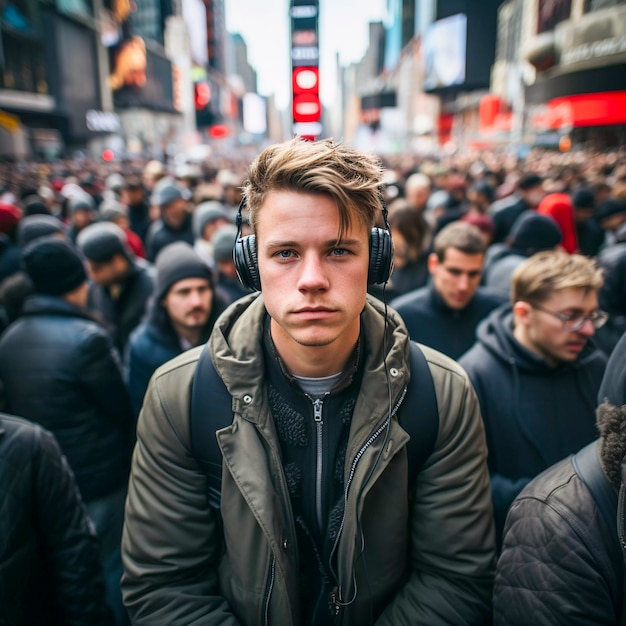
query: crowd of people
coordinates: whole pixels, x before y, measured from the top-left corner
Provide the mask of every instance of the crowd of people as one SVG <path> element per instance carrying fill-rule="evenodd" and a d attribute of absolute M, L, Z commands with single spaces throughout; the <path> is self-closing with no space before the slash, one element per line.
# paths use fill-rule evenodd
<path fill-rule="evenodd" d="M 621 543 L 572 457 L 590 445 L 607 482 L 613 520 L 623 517 L 626 441 L 626 152 L 532 151 L 524 158 L 488 152 L 435 159 L 413 155 L 373 158 L 331 141 L 291 141 L 267 148 L 254 160 L 221 160 L 173 169 L 158 161 L 98 164 L 84 160 L 0 165 L 0 411 L 0 579 L 0 623 L 19 624 L 367 624 L 618 624 L 626 613 Z M 204 352 L 209 354 L 221 395 L 202 407 L 219 442 L 215 461 L 197 453 L 193 392 Z M 407 427 L 407 406 L 424 416 L 430 386 L 435 425 L 429 440 L 426 426 Z M 406 433 L 424 434 L 425 448 L 417 452 Z M 413 342 L 418 342 L 424 371 L 415 364 Z M 210 415 L 218 406 L 229 420 Z M 204 468 L 220 468 L 216 478 Z"/>

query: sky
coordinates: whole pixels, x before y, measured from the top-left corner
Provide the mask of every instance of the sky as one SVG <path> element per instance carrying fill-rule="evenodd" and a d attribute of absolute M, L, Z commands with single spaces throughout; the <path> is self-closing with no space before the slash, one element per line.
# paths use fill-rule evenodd
<path fill-rule="evenodd" d="M 290 80 L 289 0 L 225 0 L 226 27 L 229 32 L 241 34 L 247 45 L 249 63 L 257 72 L 258 90 L 261 95 L 275 95 L 277 108 L 284 109 L 289 106 L 291 84 Z M 342 66 L 361 60 L 366 51 L 369 35 L 369 21 L 384 21 L 387 0 L 319 0 L 320 95 L 323 102 L 328 105 L 332 102 L 336 79 L 336 55 L 339 54 L 339 61 Z"/>

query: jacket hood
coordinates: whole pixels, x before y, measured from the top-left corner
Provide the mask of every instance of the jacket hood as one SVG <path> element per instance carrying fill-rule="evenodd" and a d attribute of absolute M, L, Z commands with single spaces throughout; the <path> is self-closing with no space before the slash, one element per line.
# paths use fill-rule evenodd
<path fill-rule="evenodd" d="M 540 357 L 523 347 L 515 338 L 513 334 L 513 313 L 510 304 L 506 303 L 493 311 L 477 328 L 477 340 L 488 350 L 499 359 L 522 370 L 549 375 L 567 370 L 576 369 L 584 366 L 590 358 L 594 358 L 596 349 L 592 343 L 588 342 L 579 358 L 572 362 L 562 363 L 555 367 L 550 366 Z"/>
<path fill-rule="evenodd" d="M 243 414 L 253 421 L 262 413 L 258 410 L 261 399 L 254 397 L 250 390 L 264 389 L 263 339 L 261 331 L 266 314 L 262 293 L 253 293 L 232 303 L 217 320 L 209 341 L 209 346 L 215 367 L 235 401 L 244 398 Z M 387 319 L 385 324 L 385 309 L 383 303 L 369 295 L 361 316 L 362 330 L 366 333 L 365 376 L 371 376 L 373 384 L 361 387 L 360 393 L 364 396 L 364 401 L 373 407 L 379 406 L 381 385 L 386 389 L 388 377 L 393 399 L 399 398 L 408 381 L 409 343 L 407 331 L 399 315 L 387 306 Z M 246 377 L 241 376 L 242 371 L 246 371 Z M 386 355 L 382 352 L 385 344 Z M 255 333 L 250 329 L 258 329 Z"/>

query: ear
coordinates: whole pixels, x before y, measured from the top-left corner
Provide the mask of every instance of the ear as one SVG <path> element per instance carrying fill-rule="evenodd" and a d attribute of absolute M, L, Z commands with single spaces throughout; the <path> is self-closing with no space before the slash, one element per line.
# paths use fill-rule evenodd
<path fill-rule="evenodd" d="M 516 301 L 513 306 L 513 310 L 515 325 L 520 324 L 528 325 L 530 321 L 530 316 L 532 308 L 528 302 L 522 301 Z"/>
<path fill-rule="evenodd" d="M 439 259 L 436 253 L 433 252 L 429 254 L 428 259 L 428 268 L 429 272 L 431 275 L 435 273 L 438 267 L 439 263 Z"/>

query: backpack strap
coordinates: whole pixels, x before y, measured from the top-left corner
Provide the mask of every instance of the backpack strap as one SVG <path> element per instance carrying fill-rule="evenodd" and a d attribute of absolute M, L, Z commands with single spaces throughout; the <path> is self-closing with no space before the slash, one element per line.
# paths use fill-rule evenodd
<path fill-rule="evenodd" d="M 624 583 L 624 568 L 622 560 L 622 552 L 618 537 L 617 524 L 617 496 L 601 467 L 597 452 L 597 439 L 572 456 L 572 464 L 577 474 L 589 490 L 597 506 L 606 527 L 605 531 L 608 532 L 610 547 L 607 551 L 615 576 L 616 588 L 616 599 L 621 602 L 621 624 L 625 623 L 624 599 L 620 597 Z"/>
<path fill-rule="evenodd" d="M 409 493 L 412 494 L 419 471 L 434 449 L 439 429 L 439 419 L 437 398 L 433 378 L 426 357 L 418 344 L 410 340 L 410 359 L 411 377 L 406 396 L 398 412 L 398 420 L 401 426 L 410 436 L 410 440 L 407 445 L 407 450 L 409 481 Z"/>
<path fill-rule="evenodd" d="M 207 344 L 201 351 L 193 378 L 191 394 L 190 429 L 192 452 L 196 460 L 207 476 L 208 502 L 213 507 L 219 509 L 221 494 L 222 456 L 214 432 L 229 425 L 233 418 L 231 397 L 222 380 L 215 370 Z M 407 448 L 409 482 L 409 492 L 412 493 L 419 471 L 433 451 L 438 433 L 439 425 L 438 407 L 433 378 L 426 358 L 417 343 L 410 341 L 410 357 L 411 377 L 406 396 L 398 412 L 399 423 L 410 436 Z M 210 412 L 204 408 L 210 406 Z"/>
<path fill-rule="evenodd" d="M 217 373 L 213 364 L 207 343 L 200 353 L 192 383 L 190 417 L 190 431 L 192 451 L 194 457 L 207 476 L 207 495 L 210 506 L 219 510 L 221 497 L 222 458 L 215 432 L 231 424 L 233 419 L 232 399 L 222 379 Z"/>

